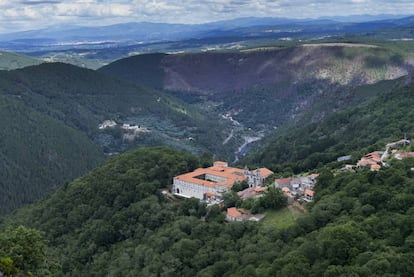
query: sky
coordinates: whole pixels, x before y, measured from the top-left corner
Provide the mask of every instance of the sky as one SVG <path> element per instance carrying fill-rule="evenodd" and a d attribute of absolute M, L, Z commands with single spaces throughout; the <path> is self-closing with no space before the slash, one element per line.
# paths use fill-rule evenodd
<path fill-rule="evenodd" d="M 149 22 L 184 23 L 190 24 L 201 23 L 247 16 L 266 17 L 313 18 L 325 16 L 340 16 L 360 14 L 414 14 L 414 0 L 320 0 L 316 1 L 306 0 L 201 0 L 73 0 L 0 0 L 0 33 L 42 28 L 59 25 L 81 25 L 85 26 L 108 25 L 119 23 L 148 21 Z"/>

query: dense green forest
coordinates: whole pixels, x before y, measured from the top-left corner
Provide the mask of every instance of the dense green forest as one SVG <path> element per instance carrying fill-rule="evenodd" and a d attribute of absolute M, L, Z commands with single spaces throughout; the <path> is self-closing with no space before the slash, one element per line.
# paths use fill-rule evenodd
<path fill-rule="evenodd" d="M 87 134 L 94 141 L 103 146 L 106 152 L 117 152 L 143 145 L 161 143 L 190 148 L 191 144 L 186 143 L 185 138 L 192 137 L 196 139 L 196 146 L 201 146 L 213 151 L 217 148 L 212 141 L 227 135 L 221 133 L 218 124 L 196 110 L 189 107 L 185 103 L 157 91 L 144 88 L 89 70 L 62 63 L 53 63 L 30 67 L 19 70 L 0 73 L 0 91 L 6 95 L 17 98 L 29 106 Z M 119 133 L 115 131 L 106 133 L 98 130 L 98 124 L 107 119 L 111 119 L 121 123 L 137 124 L 148 128 L 152 131 L 146 136 L 140 137 L 132 143 L 128 144 L 123 141 Z M 217 132 L 209 132 L 213 129 Z"/>
<path fill-rule="evenodd" d="M 0 231 L 0 269 L 5 276 L 53 276 L 53 274 L 59 268 L 59 264 L 47 253 L 46 244 L 42 233 L 34 229 L 26 228 L 21 225 L 16 228 L 9 227 L 4 230 Z"/>
<path fill-rule="evenodd" d="M 223 223 L 224 216 L 218 206 L 207 207 L 195 199 L 171 200 L 159 192 L 171 182 L 171 177 L 179 173 L 194 169 L 201 162 L 195 157 L 169 148 L 137 149 L 112 159 L 89 174 L 63 187 L 48 199 L 13 214 L 3 219 L 3 225 L 25 225 L 43 232 L 48 244 L 45 254 L 54 257 L 52 270 L 54 276 L 380 276 L 412 276 L 414 272 L 414 252 L 413 248 L 414 226 L 413 208 L 414 202 L 414 160 L 393 161 L 389 167 L 377 172 L 363 170 L 357 173 L 342 173 L 335 176 L 328 170 L 321 170 L 316 189 L 317 197 L 308 208 L 308 212 L 291 225 L 284 228 L 252 222 Z M 7 259 L 7 250 L 0 245 L 0 258 Z"/>
<path fill-rule="evenodd" d="M 292 123 L 267 139 L 266 145 L 239 163 L 263 165 L 275 171 L 276 175 L 289 175 L 311 170 L 320 173 L 315 190 L 315 201 L 307 205 L 305 213 L 290 224 L 281 226 L 262 222 L 224 223 L 224 209 L 215 205 L 209 207 L 195 199 L 176 199 L 162 192 L 172 184 L 172 177 L 210 163 L 211 154 L 205 152 L 201 158 L 191 154 L 206 151 L 228 157 L 233 154 L 232 145 L 222 144 L 228 133 L 221 122 L 214 122 L 211 116 L 173 97 L 95 72 L 63 64 L 46 64 L 9 72 L 0 72 L 0 112 L 2 119 L 0 137 L 1 173 L 0 215 L 49 194 L 45 199 L 0 218 L 0 269 L 7 274 L 23 274 L 35 276 L 378 276 L 414 276 L 414 159 L 390 160 L 389 165 L 378 172 L 366 170 L 334 174 L 331 169 L 342 165 L 335 160 L 338 156 L 352 154 L 351 163 L 367 152 L 384 149 L 386 143 L 414 135 L 414 83 L 404 87 L 409 78 L 343 91 L 338 89 L 328 98 L 314 103 L 315 110 L 321 112 L 320 116 L 309 111 L 294 119 L 297 127 Z M 244 107 L 249 113 L 237 115 L 250 126 L 260 118 L 264 123 L 275 117 L 258 112 L 261 108 L 271 106 L 264 98 L 272 96 L 272 89 L 255 88 L 244 92 L 249 101 Z M 271 189 L 264 197 L 253 203 L 241 203 L 234 192 L 226 196 L 225 207 L 235 205 L 266 213 L 273 212 L 286 204 L 279 190 Z M 96 126 L 106 119 L 141 125 L 152 130 L 129 143 L 123 140 L 121 128 L 100 131 Z M 112 157 L 83 177 L 67 183 L 104 160 L 103 152 L 110 153 L 159 144 L 164 144 L 189 151 L 185 152 L 166 147 L 140 148 Z M 323 105 L 331 105 L 332 111 L 362 102 L 359 106 L 324 117 Z M 319 91 L 321 83 L 310 83 L 299 91 Z M 291 118 L 288 109 L 276 112 Z M 264 96 L 260 105 L 255 96 Z"/>
<path fill-rule="evenodd" d="M 30 203 L 54 191 L 60 185 L 87 172 L 104 159 L 101 148 L 90 141 L 87 136 L 62 123 L 25 105 L 15 98 L 0 95 L 0 114 L 1 118 L 0 125 L 0 176 L 0 214 L 4 214 L 26 203 Z"/>
<path fill-rule="evenodd" d="M 153 53 L 149 54 L 138 55 L 118 60 L 113 62 L 108 65 L 101 67 L 98 71 L 127 80 L 132 83 L 143 85 L 148 87 L 162 89 L 163 85 L 164 72 L 161 66 L 161 62 L 163 57 L 168 54 L 160 53 Z"/>
<path fill-rule="evenodd" d="M 385 150 L 385 144 L 405 137 L 414 138 L 414 112 L 413 108 L 414 102 L 414 84 L 401 87 L 397 83 L 397 88 L 384 92 L 377 97 L 348 110 L 337 112 L 319 122 L 291 129 L 286 132 L 277 132 L 267 138 L 267 143 L 260 149 L 250 154 L 243 162 L 249 164 L 264 164 L 274 170 L 295 173 L 306 171 L 336 160 L 339 156 L 352 154 L 354 160 L 358 159 L 367 152 L 378 150 Z"/>
<path fill-rule="evenodd" d="M 220 153 L 226 157 L 233 156 L 236 140 L 225 145 L 215 142 L 223 141 L 228 134 L 221 123 L 174 98 L 153 90 L 147 89 L 118 80 L 96 72 L 61 63 L 50 63 L 12 71 L 0 71 L 0 100 L 2 120 L 0 124 L 0 154 L 2 158 L 0 164 L 0 191 L 0 214 L 4 214 L 20 206 L 41 198 L 54 190 L 65 182 L 84 174 L 103 160 L 105 154 L 118 153 L 141 146 L 168 145 L 195 153 L 201 154 L 206 151 L 213 153 Z M 124 123 L 140 125 L 149 131 L 136 134 L 128 133 L 119 127 Z M 105 120 L 116 120 L 118 127 L 101 130 L 97 126 Z M 126 140 L 125 134 L 133 137 Z"/>

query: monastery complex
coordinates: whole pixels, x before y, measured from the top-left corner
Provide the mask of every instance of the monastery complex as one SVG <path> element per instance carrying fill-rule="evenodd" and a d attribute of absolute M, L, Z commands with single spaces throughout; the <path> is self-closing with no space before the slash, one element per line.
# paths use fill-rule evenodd
<path fill-rule="evenodd" d="M 251 171 L 247 168 L 241 169 L 228 166 L 227 162 L 216 161 L 212 167 L 206 168 L 199 168 L 192 172 L 184 174 L 174 177 L 172 191 L 172 193 L 178 196 L 189 198 L 194 197 L 207 202 L 213 202 L 221 198 L 222 194 L 230 190 L 235 183 L 246 181 L 249 185 L 249 187 L 258 187 L 262 186 L 265 179 L 273 173 L 273 172 L 266 168 L 261 168 Z"/>

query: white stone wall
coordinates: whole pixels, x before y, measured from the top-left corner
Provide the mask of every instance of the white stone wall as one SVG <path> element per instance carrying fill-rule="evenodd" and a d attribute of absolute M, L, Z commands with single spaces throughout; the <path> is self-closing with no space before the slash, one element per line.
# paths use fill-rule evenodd
<path fill-rule="evenodd" d="M 227 178 L 222 177 L 210 174 L 206 174 L 206 177 L 205 178 L 209 180 L 212 180 L 214 182 L 222 182 L 227 180 Z"/>
<path fill-rule="evenodd" d="M 190 197 L 194 197 L 199 199 L 202 200 L 206 192 L 217 194 L 216 190 L 217 189 L 206 186 L 204 186 L 181 180 L 177 179 L 174 179 L 172 191 L 173 194 L 175 194 L 190 198 Z"/>

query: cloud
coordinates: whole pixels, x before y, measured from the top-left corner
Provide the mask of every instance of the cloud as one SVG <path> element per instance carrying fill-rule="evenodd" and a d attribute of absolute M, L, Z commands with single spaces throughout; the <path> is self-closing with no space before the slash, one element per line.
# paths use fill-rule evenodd
<path fill-rule="evenodd" d="M 23 5 L 34 5 L 51 4 L 56 4 L 61 2 L 62 1 L 45 0 L 41 1 L 43 0 L 30 0 L 26 1 L 20 1 L 19 3 Z"/>
<path fill-rule="evenodd" d="M 0 0 L 0 32 L 4 31 L 39 28 L 54 24 L 103 25 L 134 21 L 144 21 L 178 23 L 200 23 L 239 17 L 254 16 L 308 18 L 314 18 L 322 16 L 340 16 L 358 14 L 414 14 L 414 2 L 410 0 L 339 0 L 335 1 L 327 0 L 274 0 L 179 0 L 20 0 L 16 1 Z"/>

